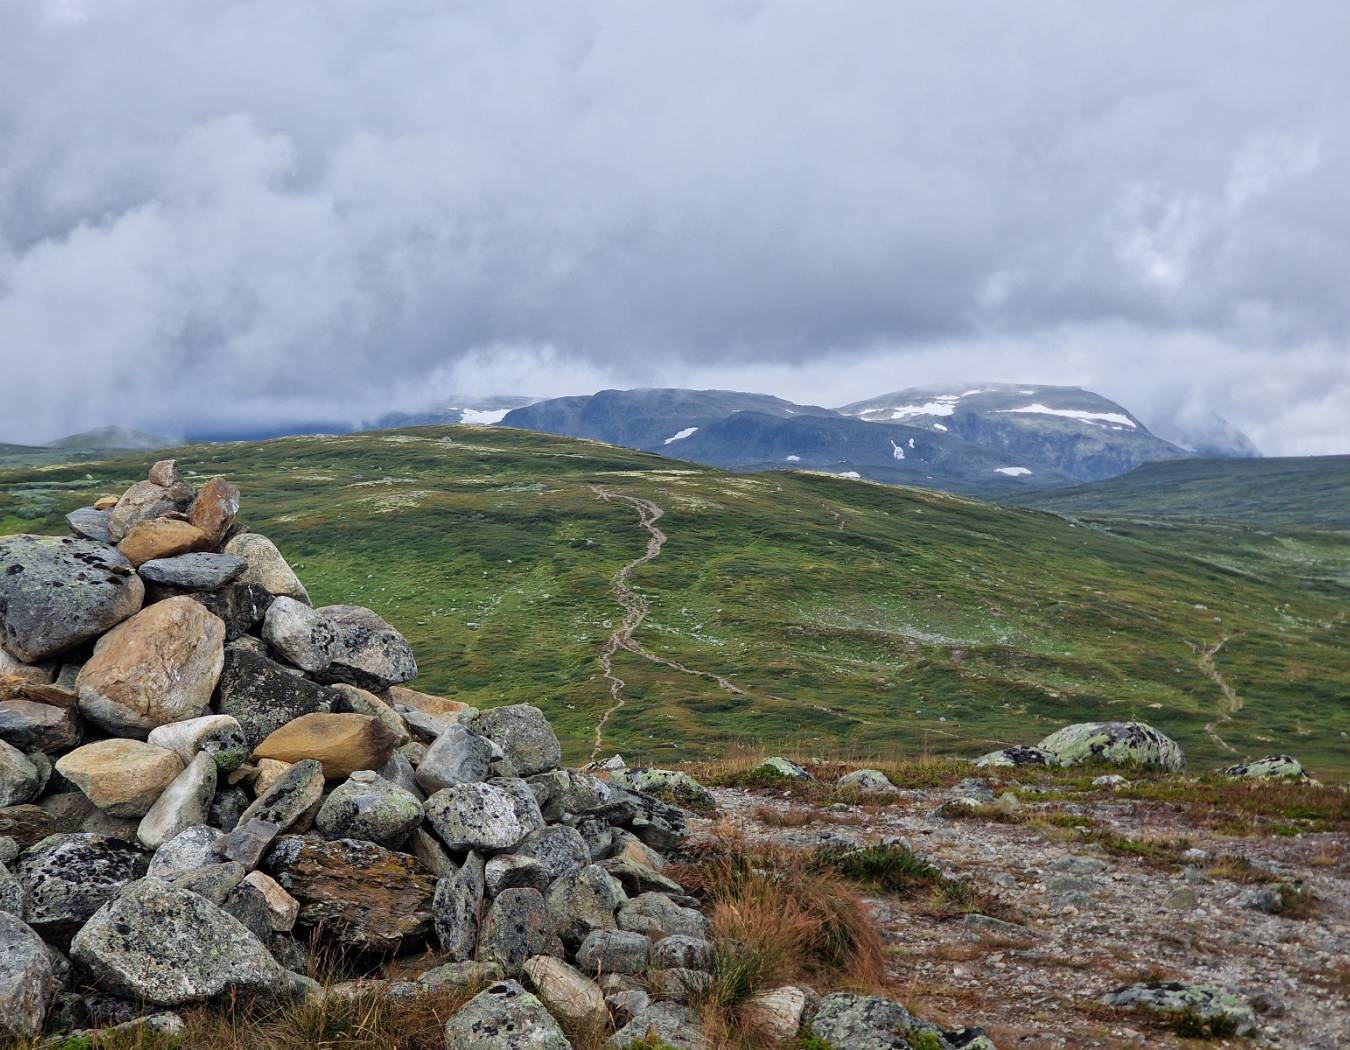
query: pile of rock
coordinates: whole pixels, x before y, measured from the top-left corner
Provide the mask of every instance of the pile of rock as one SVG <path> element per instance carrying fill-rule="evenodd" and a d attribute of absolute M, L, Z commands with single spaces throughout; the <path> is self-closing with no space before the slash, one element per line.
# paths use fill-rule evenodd
<path fill-rule="evenodd" d="M 369 960 L 437 948 L 447 962 L 389 990 L 409 995 L 447 985 L 489 985 L 448 1025 L 448 1045 L 567 1047 L 555 1016 L 586 1026 L 617 1027 L 616 1046 L 655 1030 L 675 1046 L 697 1045 L 698 1021 L 682 1001 L 713 958 L 707 919 L 662 868 L 687 835 L 684 811 L 607 775 L 561 767 L 559 742 L 539 709 L 522 705 L 483 710 L 409 688 L 419 669 L 406 639 L 370 609 L 342 605 L 313 608 L 303 586 L 274 544 L 238 524 L 239 490 L 217 477 L 194 489 L 169 460 L 124 493 L 69 515 L 74 537 L 17 536 L 0 539 L 0 1040 L 97 1026 L 118 999 L 122 1015 L 179 1007 L 228 993 L 320 995 L 302 972 L 315 939 Z M 161 1013 L 145 1023 L 171 1028 L 174 1018 Z"/>

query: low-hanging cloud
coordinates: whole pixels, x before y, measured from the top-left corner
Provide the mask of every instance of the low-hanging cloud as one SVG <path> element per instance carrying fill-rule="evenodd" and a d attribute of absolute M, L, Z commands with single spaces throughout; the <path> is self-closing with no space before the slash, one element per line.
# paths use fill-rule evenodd
<path fill-rule="evenodd" d="M 1350 452 L 1350 180 L 1344 114 L 1350 106 L 1350 13 L 1343 3 L 934 4 L 775 2 L 475 4 L 225 0 L 0 1 L 0 440 L 35 441 L 110 421 L 170 432 L 259 428 L 299 420 L 357 421 L 457 392 L 555 394 L 615 384 L 737 385 L 833 404 L 912 384 L 960 378 L 1079 383 L 1116 397 L 1163 428 L 1220 411 L 1271 453 Z"/>

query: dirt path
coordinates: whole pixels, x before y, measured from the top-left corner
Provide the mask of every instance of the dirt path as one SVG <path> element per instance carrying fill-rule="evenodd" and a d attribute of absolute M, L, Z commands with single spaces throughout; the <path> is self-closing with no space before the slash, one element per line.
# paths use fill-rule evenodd
<path fill-rule="evenodd" d="M 1219 726 L 1231 721 L 1234 715 L 1242 709 L 1244 703 L 1215 666 L 1214 658 L 1230 638 L 1225 636 L 1213 645 L 1197 649 L 1201 671 L 1219 687 L 1225 700 L 1225 707 L 1216 718 L 1205 725 L 1205 731 L 1216 744 L 1230 752 L 1236 753 L 1236 749 L 1223 740 L 1216 730 Z"/>

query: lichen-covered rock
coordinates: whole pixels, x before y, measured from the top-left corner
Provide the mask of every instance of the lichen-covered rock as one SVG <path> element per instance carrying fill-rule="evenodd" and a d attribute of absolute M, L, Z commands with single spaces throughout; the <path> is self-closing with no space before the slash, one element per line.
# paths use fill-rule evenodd
<path fill-rule="evenodd" d="M 1278 780 L 1290 780 L 1305 781 L 1310 779 L 1301 763 L 1293 756 L 1282 754 L 1267 756 L 1257 760 L 1228 767 L 1223 771 L 1226 776 L 1243 779 Z"/>
<path fill-rule="evenodd" d="M 536 889 L 506 889 L 494 900 L 481 926 L 476 956 L 479 961 L 497 964 L 506 976 L 520 976 L 526 959 L 538 955 L 562 956 L 563 947 L 552 926 L 543 895 Z"/>
<path fill-rule="evenodd" d="M 371 770 L 358 770 L 331 792 L 321 805 L 315 820 L 315 829 L 328 839 L 347 838 L 360 839 L 391 847 L 399 845 L 422 820 L 423 814 L 422 806 L 418 799 L 405 790 L 384 780 Z"/>
<path fill-rule="evenodd" d="M 221 847 L 224 836 L 220 830 L 206 825 L 198 825 L 184 830 L 166 842 L 156 851 L 146 874 L 150 877 L 171 881 L 189 872 L 220 863 L 226 859 Z"/>
<path fill-rule="evenodd" d="M 711 927 L 708 919 L 698 911 L 678 904 L 665 894 L 650 892 L 624 902 L 617 912 L 617 928 L 631 931 L 666 936 L 678 934 L 702 938 L 709 937 Z"/>
<path fill-rule="evenodd" d="M 804 1017 L 814 997 L 808 990 L 790 984 L 758 992 L 742 1006 L 742 1016 L 751 1027 L 780 1042 L 785 1042 L 797 1035 Z"/>
<path fill-rule="evenodd" d="M 263 619 L 273 599 L 272 595 L 258 585 L 235 582 L 210 592 L 192 592 L 185 596 L 199 604 L 222 620 L 226 628 L 226 642 L 233 642 L 244 636 Z"/>
<path fill-rule="evenodd" d="M 223 553 L 242 558 L 249 564 L 239 578 L 240 582 L 254 584 L 261 587 L 274 596 L 284 596 L 308 604 L 309 596 L 303 585 L 274 544 L 264 536 L 252 533 L 244 533 L 233 538 L 226 544 Z"/>
<path fill-rule="evenodd" d="M 88 921 L 71 942 L 71 958 L 89 978 L 104 990 L 155 1005 L 174 1006 L 206 1000 L 232 988 L 266 991 L 283 983 L 284 971 L 253 934 L 240 922 L 201 896 L 154 879 L 144 879 L 129 886 Z"/>
<path fill-rule="evenodd" d="M 603 860 L 599 862 L 606 872 L 616 879 L 631 897 L 648 892 L 682 894 L 683 890 L 680 884 L 656 871 L 626 856 Z"/>
<path fill-rule="evenodd" d="M 138 573 L 146 582 L 162 586 L 198 591 L 214 591 L 235 580 L 248 567 L 244 559 L 229 555 L 206 552 L 196 552 L 167 557 L 159 557 L 144 561 L 138 565 Z"/>
<path fill-rule="evenodd" d="M 283 831 L 291 829 L 306 830 L 310 818 L 316 814 L 321 802 L 324 785 L 323 768 L 317 760 L 310 759 L 293 763 L 240 817 L 238 830 L 254 820 L 277 825 Z"/>
<path fill-rule="evenodd" d="M 552 880 L 546 868 L 540 861 L 533 858 L 512 853 L 496 855 L 487 860 L 485 867 L 485 877 L 488 897 L 495 897 L 506 889 L 531 888 L 544 891 Z"/>
<path fill-rule="evenodd" d="M 1027 767 L 1052 767 L 1060 764 L 1054 756 L 1040 747 L 1018 746 L 1005 748 L 987 753 L 975 760 L 974 765 L 981 768 L 998 767 L 1022 768 Z"/>
<path fill-rule="evenodd" d="M 612 775 L 611 782 L 635 791 L 655 796 L 676 805 L 706 812 L 716 808 L 715 799 L 711 791 L 685 772 L 647 767 L 620 770 Z"/>
<path fill-rule="evenodd" d="M 635 1044 L 668 1047 L 672 1050 L 707 1050 L 709 1044 L 699 1014 L 689 1007 L 671 1002 L 655 1002 L 638 1011 L 629 1023 L 611 1036 L 605 1045 L 613 1050 L 626 1050 Z M 836 1047 L 854 1050 L 853 1044 L 837 1043 Z"/>
<path fill-rule="evenodd" d="M 842 789 L 864 793 L 893 793 L 898 790 L 885 774 L 875 769 L 858 769 L 841 776 L 837 782 L 837 786 Z"/>
<path fill-rule="evenodd" d="M 589 933 L 578 948 L 576 955 L 578 965 L 585 972 L 591 974 L 615 973 L 620 974 L 639 974 L 647 969 L 651 942 L 645 933 L 614 929 L 596 929 Z"/>
<path fill-rule="evenodd" d="M 678 969 L 698 971 L 709 971 L 712 967 L 716 953 L 712 942 L 704 938 L 680 934 L 674 934 L 657 940 L 651 947 L 649 964 L 652 969 Z"/>
<path fill-rule="evenodd" d="M 458 784 L 483 782 L 488 778 L 491 759 L 491 746 L 486 739 L 456 723 L 448 725 L 431 743 L 417 767 L 416 778 L 418 785 L 429 794 Z"/>
<path fill-rule="evenodd" d="M 148 606 L 100 638 L 90 659 L 81 668 L 77 681 L 80 711 L 87 719 L 114 734 L 144 738 L 154 727 L 203 715 L 208 709 L 224 663 L 224 623 L 192 600 L 179 596 Z"/>
<path fill-rule="evenodd" d="M 523 780 L 502 779 L 489 782 L 455 785 L 437 792 L 428 799 L 424 808 L 427 823 L 450 851 L 472 850 L 487 854 L 510 851 L 528 835 L 544 826 L 544 821 L 533 795 Z"/>
<path fill-rule="evenodd" d="M 545 955 L 529 958 L 524 965 L 524 973 L 540 999 L 551 1013 L 572 1025 L 587 1031 L 602 1032 L 608 1026 L 609 1016 L 603 993 L 595 983 L 559 958 Z"/>
<path fill-rule="evenodd" d="M 1037 746 L 1052 755 L 1060 766 L 1072 766 L 1100 762 L 1147 767 L 1174 772 L 1184 769 L 1184 755 L 1179 745 L 1155 728 L 1140 722 L 1073 723 L 1044 738 Z"/>
<path fill-rule="evenodd" d="M 516 704 L 479 712 L 468 724 L 474 732 L 496 743 L 510 760 L 518 776 L 525 777 L 555 769 L 561 761 L 561 748 L 554 731 L 542 711 L 530 705 Z"/>
<path fill-rule="evenodd" d="M 575 951 L 590 933 L 598 929 L 614 929 L 618 924 L 614 913 L 630 903 L 618 882 L 598 865 L 591 864 L 561 877 L 550 886 L 546 895 L 548 912 L 554 928 L 569 950 Z"/>
<path fill-rule="evenodd" d="M 911 1044 L 904 1038 L 914 1025 L 914 1018 L 898 1003 L 885 998 L 844 993 L 836 993 L 823 997 L 808 1027 L 810 1034 L 833 1047 L 847 1047 L 851 1050 L 908 1050 Z"/>
<path fill-rule="evenodd" d="M 483 1050 L 571 1050 L 571 1045 L 556 1022 L 541 1002 L 513 979 L 493 984 L 476 996 L 445 1024 L 445 1041 L 447 1048 L 471 1047 Z"/>
<path fill-rule="evenodd" d="M 200 753 L 163 791 L 140 822 L 135 836 L 147 848 L 154 850 L 186 828 L 206 823 L 210 805 L 215 793 L 218 773 L 216 764 L 210 755 Z"/>
<path fill-rule="evenodd" d="M 52 956 L 38 934 L 12 915 L 0 911 L 0 1040 L 25 1042 L 41 1034 L 49 1005 L 60 986 L 52 965 Z"/>
<path fill-rule="evenodd" d="M 433 907 L 435 932 L 443 952 L 452 960 L 463 963 L 473 956 L 477 942 L 485 891 L 485 863 L 480 855 L 470 852 L 458 872 L 451 876 L 439 878 L 434 893 Z"/>
<path fill-rule="evenodd" d="M 42 779 L 39 771 L 28 756 L 4 740 L 0 740 L 0 808 L 9 807 L 29 802 L 36 796 L 41 786 Z"/>
<path fill-rule="evenodd" d="M 6 862 L 0 861 L 0 912 L 12 915 L 16 917 L 21 917 L 24 910 L 24 888 L 15 875 L 9 871 Z"/>
<path fill-rule="evenodd" d="M 636 837 L 646 845 L 658 850 L 669 850 L 679 848 L 689 836 L 685 811 L 651 796 L 613 785 L 611 789 L 613 801 L 607 810 L 611 823 L 626 825 Z"/>
<path fill-rule="evenodd" d="M 370 689 L 382 689 L 416 678 L 417 666 L 411 649 L 402 635 L 373 611 L 361 607 L 340 605 L 314 609 L 305 604 L 283 596 L 273 602 L 264 620 L 263 635 L 274 649 L 295 665 L 311 673 L 321 681 L 349 683 Z"/>
<path fill-rule="evenodd" d="M 814 779 L 810 773 L 803 767 L 780 756 L 773 756 L 762 761 L 750 771 L 750 778 L 764 780 L 781 779 L 805 781 Z"/>
<path fill-rule="evenodd" d="M 412 857 L 370 843 L 351 839 L 322 842 L 291 835 L 280 838 L 264 860 L 264 871 L 301 903 L 298 920 L 301 927 L 317 928 L 343 945 L 365 951 L 394 952 L 407 945 L 420 945 L 432 930 L 435 882 Z"/>
<path fill-rule="evenodd" d="M 94 507 L 81 507 L 67 514 L 66 519 L 72 530 L 80 537 L 106 544 L 112 544 L 109 530 L 111 518 L 111 509 L 98 509 Z"/>
<path fill-rule="evenodd" d="M 173 751 L 186 766 L 200 753 L 209 755 L 220 773 L 229 773 L 240 767 L 248 756 L 249 750 L 243 731 L 237 720 L 230 716 L 213 714 L 159 726 L 149 732 L 147 742 Z"/>
<path fill-rule="evenodd" d="M 293 763 L 308 759 L 320 761 L 326 779 L 346 777 L 358 770 L 376 770 L 386 763 L 394 752 L 395 735 L 379 718 L 358 714 L 317 712 L 303 715 L 272 732 L 254 748 L 254 757 Z"/>
<path fill-rule="evenodd" d="M 1221 1021 L 1231 1025 L 1235 1035 L 1249 1035 L 1256 1030 L 1255 1012 L 1250 1005 L 1235 995 L 1217 986 L 1170 981 L 1133 984 L 1102 997 L 1101 1002 L 1109 1006 L 1138 1008 L 1165 1015 L 1191 1014 L 1205 1021 Z"/>
<path fill-rule="evenodd" d="M 20 535 L 0 538 L 0 644 L 16 659 L 29 665 L 60 654 L 98 636 L 136 613 L 141 608 L 145 587 L 127 559 L 111 547 L 91 540 Z"/>
<path fill-rule="evenodd" d="M 82 791 L 96 807 L 113 817 L 138 818 L 144 816 L 162 792 L 183 771 L 184 765 L 173 752 L 142 741 L 129 739 L 106 739 L 87 744 L 64 755 L 56 764 L 57 771 Z"/>
<path fill-rule="evenodd" d="M 127 885 L 146 874 L 149 857 L 129 842 L 90 833 L 71 833 L 50 836 L 25 851 L 16 865 L 15 873 L 24 888 L 25 904 L 23 919 L 44 937 L 58 941 L 68 938 L 105 903 Z"/>
<path fill-rule="evenodd" d="M 552 825 L 531 833 L 514 848 L 513 855 L 538 861 L 544 867 L 548 884 L 562 876 L 590 864 L 589 851 L 584 840 L 576 829 L 565 825 Z"/>
<path fill-rule="evenodd" d="M 223 668 L 218 685 L 216 708 L 219 713 L 232 716 L 238 721 L 250 748 L 254 748 L 273 732 L 304 714 L 330 712 L 338 695 L 333 690 L 311 681 L 272 660 L 232 646 L 226 649 Z"/>

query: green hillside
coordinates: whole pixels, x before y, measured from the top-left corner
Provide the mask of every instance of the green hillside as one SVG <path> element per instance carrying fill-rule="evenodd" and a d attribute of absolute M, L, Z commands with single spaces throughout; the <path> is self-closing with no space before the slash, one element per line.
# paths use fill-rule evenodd
<path fill-rule="evenodd" d="M 1350 530 L 1350 456 L 1330 456 L 1258 459 L 1190 459 L 1146 464 L 1122 476 L 1090 484 L 1011 497 L 1009 501 L 1069 515 L 1123 515 L 1147 518 L 1181 518 L 1199 521 L 1231 520 L 1276 526 L 1293 525 Z"/>
<path fill-rule="evenodd" d="M 1170 533 L 1164 550 L 1142 538 L 1076 525 L 1040 511 L 1005 509 L 946 494 L 802 474 L 739 476 L 586 441 L 501 429 L 431 427 L 392 432 L 191 447 L 176 453 L 185 470 L 227 474 L 243 488 L 246 521 L 275 539 L 306 581 L 317 604 L 344 601 L 371 605 L 404 630 L 420 655 L 423 687 L 485 705 L 528 700 L 544 708 L 564 733 L 570 758 L 582 757 L 611 698 L 596 657 L 623 617 L 610 589 L 615 572 L 644 553 L 649 539 L 632 498 L 655 503 L 668 541 L 631 579 L 651 613 L 634 635 L 646 655 L 620 648 L 613 663 L 625 703 L 605 725 L 604 747 L 637 759 L 722 754 L 733 741 L 807 743 L 822 752 L 889 757 L 930 752 L 970 754 L 1008 743 L 1034 741 L 1055 725 L 1086 718 L 1145 717 L 1182 741 L 1197 768 L 1280 749 L 1294 751 L 1319 775 L 1350 773 L 1350 591 L 1335 578 L 1346 547 L 1312 545 L 1297 565 L 1237 547 L 1228 566 L 1190 556 L 1213 553 L 1221 535 L 1196 526 Z M 0 531 L 63 531 L 62 512 L 142 477 L 153 453 L 115 460 L 0 473 Z"/>

